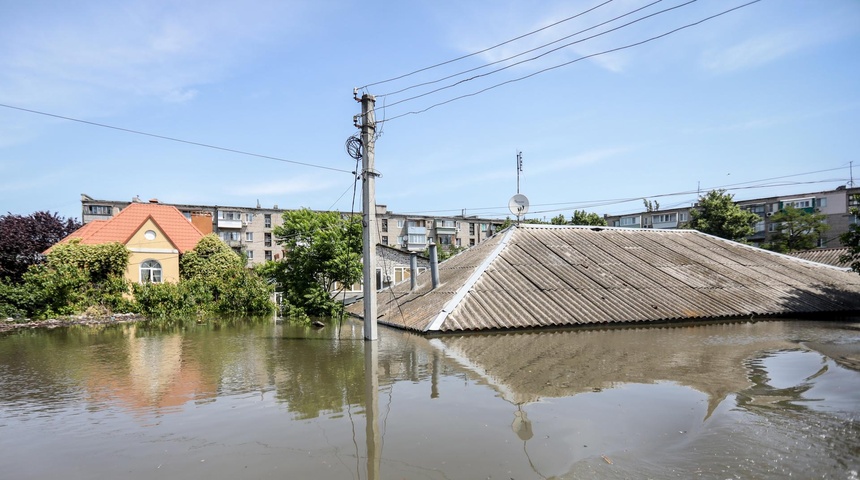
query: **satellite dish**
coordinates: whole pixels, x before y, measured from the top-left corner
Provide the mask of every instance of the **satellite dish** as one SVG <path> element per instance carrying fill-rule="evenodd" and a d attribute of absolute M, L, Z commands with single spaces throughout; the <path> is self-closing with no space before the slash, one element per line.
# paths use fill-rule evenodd
<path fill-rule="evenodd" d="M 529 202 L 526 196 L 521 194 L 515 194 L 509 201 L 509 209 L 511 213 L 518 216 L 522 216 L 528 212 Z"/>

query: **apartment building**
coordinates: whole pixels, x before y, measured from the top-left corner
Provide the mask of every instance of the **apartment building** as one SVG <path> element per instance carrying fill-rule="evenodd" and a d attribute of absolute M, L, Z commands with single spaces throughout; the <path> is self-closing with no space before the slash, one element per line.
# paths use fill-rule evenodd
<path fill-rule="evenodd" d="M 424 251 L 429 245 L 431 241 L 441 248 L 474 246 L 490 237 L 500 229 L 503 220 L 461 215 L 457 216 L 433 216 L 398 214 L 387 210 L 386 205 L 377 205 L 377 221 L 379 225 L 379 244 L 411 251 Z"/>
<path fill-rule="evenodd" d="M 232 248 L 245 254 L 251 265 L 262 263 L 268 260 L 275 260 L 282 257 L 282 251 L 273 238 L 273 229 L 283 224 L 282 211 L 276 204 L 272 208 L 254 207 L 214 206 L 209 205 L 167 204 L 175 207 L 204 234 L 215 233 Z M 86 224 L 94 220 L 108 220 L 133 203 L 161 203 L 155 198 L 145 202 L 136 197 L 129 201 L 99 200 L 82 193 L 81 197 L 82 209 L 82 222 Z"/>
<path fill-rule="evenodd" d="M 851 187 L 841 186 L 833 190 L 792 195 L 768 197 L 737 201 L 737 205 L 758 215 L 760 219 L 754 226 L 754 234 L 746 239 L 751 243 L 758 246 L 769 241 L 772 233 L 776 231 L 777 222 L 771 221 L 772 216 L 789 205 L 810 213 L 816 212 L 826 215 L 826 223 L 831 227 L 819 240 L 818 248 L 839 247 L 839 235 L 848 231 L 849 225 L 859 223 L 858 218 L 850 213 L 851 208 L 859 206 L 854 197 L 860 193 L 860 187 Z M 682 228 L 689 219 L 690 211 L 693 207 L 671 209 L 618 215 L 603 215 L 609 226 L 636 228 Z"/>
<path fill-rule="evenodd" d="M 271 208 L 224 206 L 177 204 L 168 203 L 176 208 L 204 234 L 214 233 L 235 250 L 245 254 L 252 265 L 282 258 L 283 254 L 273 235 L 273 229 L 283 224 L 283 210 L 276 205 Z M 497 219 L 489 219 L 463 215 L 447 217 L 399 214 L 388 211 L 386 205 L 377 205 L 378 244 L 409 251 L 421 252 L 426 249 L 432 241 L 444 249 L 450 246 L 463 247 L 474 246 L 496 233 L 504 221 Z M 156 198 L 145 202 L 136 196 L 129 201 L 101 200 L 82 194 L 82 222 L 86 224 L 94 220 L 108 220 L 133 203 L 160 203 Z"/>

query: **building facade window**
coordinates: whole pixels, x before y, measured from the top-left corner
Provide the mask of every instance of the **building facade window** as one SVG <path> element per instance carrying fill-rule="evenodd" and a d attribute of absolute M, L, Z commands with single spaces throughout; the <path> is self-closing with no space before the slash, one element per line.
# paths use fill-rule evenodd
<path fill-rule="evenodd" d="M 249 261 L 253 261 L 254 257 L 254 252 L 250 250 L 246 251 L 246 256 Z"/>
<path fill-rule="evenodd" d="M 652 223 L 664 223 L 675 222 L 676 214 L 672 213 L 673 214 L 660 214 L 652 216 Z"/>
<path fill-rule="evenodd" d="M 404 225 L 404 220 L 400 219 L 398 219 L 397 222 L 397 226 L 398 228 L 402 228 Z"/>
<path fill-rule="evenodd" d="M 271 218 L 271 214 L 264 214 L 264 228 L 270 228 L 272 227 Z"/>
<path fill-rule="evenodd" d="M 87 213 L 95 215 L 112 215 L 112 206 L 94 205 L 88 205 L 87 208 Z"/>
<path fill-rule="evenodd" d="M 253 232 L 246 232 L 245 235 L 245 240 L 248 242 L 253 242 Z"/>
<path fill-rule="evenodd" d="M 240 236 L 239 232 L 232 232 L 226 231 L 228 232 L 220 232 L 219 235 L 222 240 L 223 241 L 227 242 L 234 241 L 238 241 L 240 240 Z"/>
<path fill-rule="evenodd" d="M 249 223 L 253 222 L 254 218 L 254 214 L 252 213 L 246 213 L 246 221 Z"/>
<path fill-rule="evenodd" d="M 265 250 L 264 253 L 264 257 L 266 261 L 271 261 L 272 259 L 272 251 L 270 250 Z"/>
<path fill-rule="evenodd" d="M 381 239 L 381 243 L 385 245 L 388 245 L 388 236 L 382 236 Z"/>
<path fill-rule="evenodd" d="M 386 219 L 382 219 L 382 232 L 388 232 L 388 220 Z"/>
<path fill-rule="evenodd" d="M 811 208 L 813 200 L 808 198 L 806 199 L 790 200 L 783 203 L 784 206 L 791 206 L 798 209 Z"/>
<path fill-rule="evenodd" d="M 218 215 L 218 219 L 223 220 L 241 220 L 241 213 L 239 212 L 219 211 Z"/>
<path fill-rule="evenodd" d="M 269 247 L 273 246 L 272 245 L 272 234 L 270 233 L 264 233 L 264 246 Z"/>
<path fill-rule="evenodd" d="M 162 283 L 162 268 L 159 262 L 155 260 L 146 260 L 140 264 L 140 284 L 151 283 Z"/>

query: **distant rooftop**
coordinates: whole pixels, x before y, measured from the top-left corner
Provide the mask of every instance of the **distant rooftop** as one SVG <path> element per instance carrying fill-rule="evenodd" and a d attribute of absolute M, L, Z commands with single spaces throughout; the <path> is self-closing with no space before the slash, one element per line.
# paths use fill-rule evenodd
<path fill-rule="evenodd" d="M 836 248 L 817 249 L 789 253 L 790 255 L 807 260 L 844 268 L 850 268 L 850 262 L 844 262 L 839 259 L 850 252 L 847 247 L 838 247 Z"/>

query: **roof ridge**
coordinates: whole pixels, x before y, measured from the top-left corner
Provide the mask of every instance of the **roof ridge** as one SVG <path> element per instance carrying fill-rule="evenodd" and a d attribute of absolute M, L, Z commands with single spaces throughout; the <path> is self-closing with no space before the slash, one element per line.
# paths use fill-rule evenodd
<path fill-rule="evenodd" d="M 501 253 L 516 230 L 516 226 L 512 226 L 505 234 L 502 238 L 499 243 L 483 262 L 476 269 L 451 299 L 445 304 L 440 312 L 430 323 L 424 330 L 425 332 L 433 330 L 438 330 L 447 318 L 450 313 L 457 307 L 474 285 L 481 277 L 486 270 Z"/>

